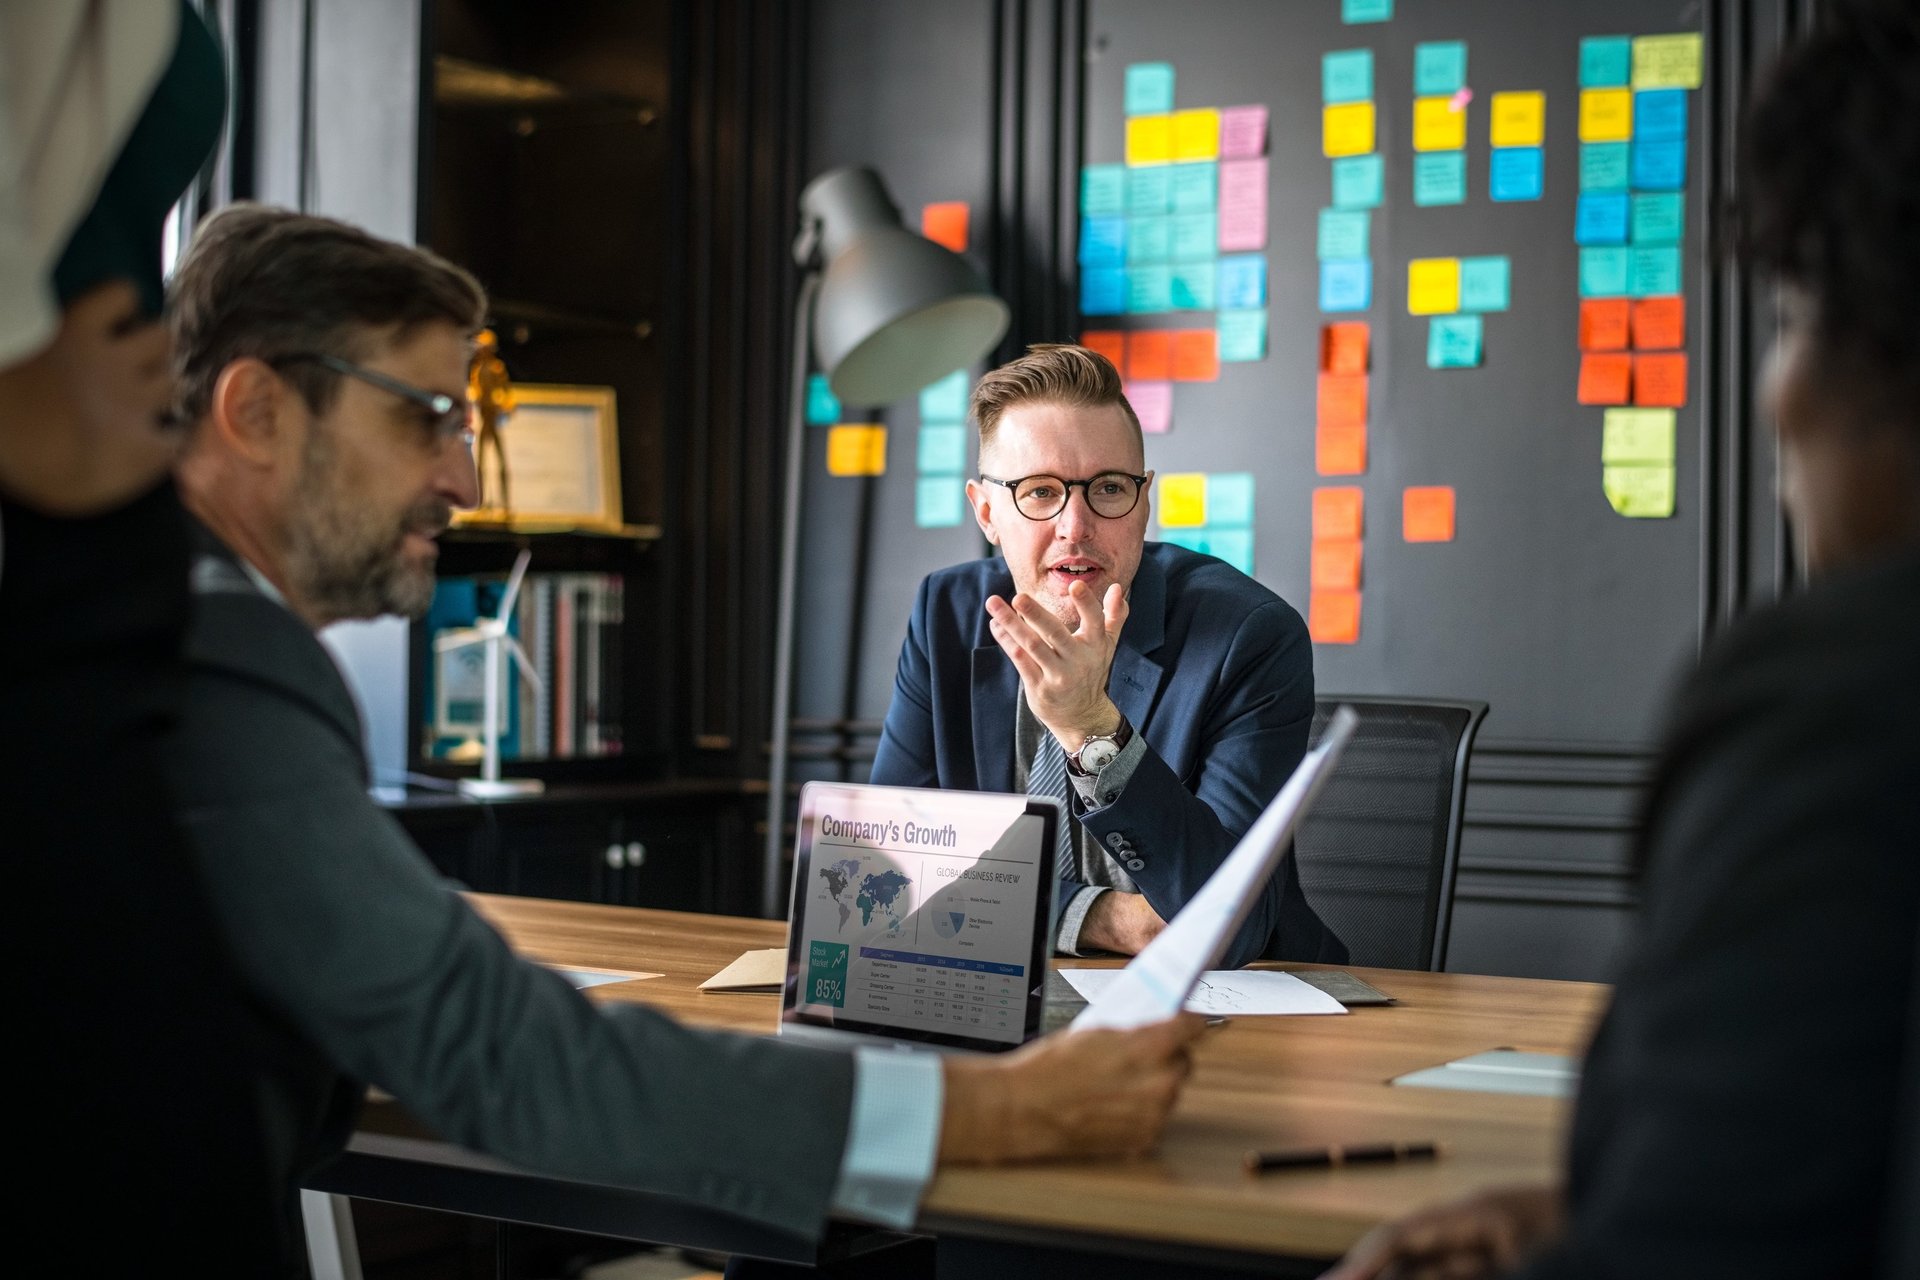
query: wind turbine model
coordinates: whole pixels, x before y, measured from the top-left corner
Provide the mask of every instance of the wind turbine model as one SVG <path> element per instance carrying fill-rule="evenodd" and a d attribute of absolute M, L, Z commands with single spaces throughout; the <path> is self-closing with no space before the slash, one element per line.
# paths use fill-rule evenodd
<path fill-rule="evenodd" d="M 515 562 L 496 617 L 477 619 L 474 626 L 445 631 L 434 640 L 435 653 L 441 654 L 476 645 L 484 646 L 483 751 L 480 777 L 459 780 L 461 793 L 483 799 L 538 794 L 545 789 L 540 779 L 501 779 L 499 743 L 502 728 L 503 648 L 523 677 L 539 689 L 545 687 L 520 644 L 507 630 L 530 559 L 530 550 L 523 549 Z"/>

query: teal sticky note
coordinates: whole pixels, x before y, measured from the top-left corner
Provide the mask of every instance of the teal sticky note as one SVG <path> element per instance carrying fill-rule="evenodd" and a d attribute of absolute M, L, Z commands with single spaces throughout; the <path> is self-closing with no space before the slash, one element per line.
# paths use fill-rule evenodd
<path fill-rule="evenodd" d="M 1209 525 L 1205 531 L 1205 552 L 1219 558 L 1244 574 L 1251 576 L 1254 569 L 1253 534 L 1251 529 L 1215 529 Z"/>
<path fill-rule="evenodd" d="M 1158 541 L 1183 548 L 1203 554 L 1211 554 L 1208 550 L 1209 541 L 1205 529 L 1188 527 L 1162 528 L 1158 533 Z"/>
<path fill-rule="evenodd" d="M 1218 313 L 1217 328 L 1217 343 L 1218 357 L 1221 362 L 1249 362 L 1265 359 L 1267 351 L 1268 321 L 1267 310 L 1261 309 L 1224 310 Z"/>
<path fill-rule="evenodd" d="M 1215 161 L 1171 165 L 1160 171 L 1169 175 L 1171 210 L 1176 213 L 1211 213 L 1217 208 L 1218 166 Z"/>
<path fill-rule="evenodd" d="M 968 373 L 962 369 L 946 376 L 922 390 L 918 396 L 921 422 L 957 423 L 965 421 L 970 387 Z"/>
<path fill-rule="evenodd" d="M 1681 290 L 1680 249 L 1676 246 L 1636 247 L 1631 249 L 1627 292 L 1633 297 L 1660 296 L 1678 294 Z"/>
<path fill-rule="evenodd" d="M 1419 43 L 1415 46 L 1414 91 L 1417 96 L 1452 95 L 1466 86 L 1467 46 L 1463 41 Z"/>
<path fill-rule="evenodd" d="M 1129 266 L 1149 265 L 1168 261 L 1171 255 L 1172 235 L 1172 218 L 1168 216 L 1129 217 L 1126 240 L 1125 263 Z"/>
<path fill-rule="evenodd" d="M 1342 0 L 1342 22 L 1348 24 L 1377 23 L 1389 21 L 1393 15 L 1393 0 Z"/>
<path fill-rule="evenodd" d="M 1367 49 L 1330 52 L 1322 56 L 1323 103 L 1337 104 L 1369 100 L 1373 98 L 1373 52 Z"/>
<path fill-rule="evenodd" d="M 1171 274 L 1172 307 L 1179 310 L 1213 310 L 1217 304 L 1217 271 L 1215 261 L 1175 262 Z"/>
<path fill-rule="evenodd" d="M 1682 192 L 1668 193 L 1636 193 L 1631 198 L 1631 238 L 1634 245 L 1677 245 L 1684 236 L 1685 198 Z"/>
<path fill-rule="evenodd" d="M 1510 260 L 1506 255 L 1464 258 L 1460 259 L 1460 311 L 1470 313 L 1505 312 L 1510 306 Z"/>
<path fill-rule="evenodd" d="M 1171 270 L 1167 265 L 1131 267 L 1126 270 L 1127 288 L 1127 312 L 1137 314 L 1172 311 Z"/>
<path fill-rule="evenodd" d="M 917 455 L 917 470 L 922 473 L 946 475 L 960 474 L 966 471 L 968 439 L 968 428 L 957 423 L 934 423 L 922 426 L 919 433 Z"/>
<path fill-rule="evenodd" d="M 1089 165 L 1083 168 L 1081 188 L 1081 213 L 1083 217 L 1099 217 L 1118 216 L 1126 214 L 1126 166 L 1118 164 Z"/>
<path fill-rule="evenodd" d="M 1167 62 L 1129 64 L 1125 73 L 1125 114 L 1130 115 L 1167 113 L 1173 109 L 1174 97 L 1174 67 Z"/>
<path fill-rule="evenodd" d="M 831 390 L 828 378 L 823 374 L 812 374 L 808 381 L 806 420 L 811 425 L 830 425 L 840 421 L 842 411 L 840 402 Z"/>
<path fill-rule="evenodd" d="M 919 528 L 957 527 L 964 522 L 966 510 L 964 495 L 964 479 L 958 474 L 939 476 L 921 476 L 916 483 L 915 523 Z"/>
<path fill-rule="evenodd" d="M 1324 261 L 1320 263 L 1320 310 L 1331 313 L 1367 310 L 1371 305 L 1372 270 L 1370 260 Z"/>
<path fill-rule="evenodd" d="M 1581 297 L 1627 297 L 1630 265 L 1630 251 L 1623 247 L 1588 247 L 1579 250 L 1579 287 Z"/>
<path fill-rule="evenodd" d="M 1107 267 L 1123 265 L 1126 257 L 1127 219 L 1118 217 L 1084 217 L 1081 221 L 1078 255 L 1079 264 L 1086 267 Z"/>
<path fill-rule="evenodd" d="M 1427 355 L 1428 367 L 1435 369 L 1470 368 L 1479 366 L 1482 357 L 1483 321 L 1481 315 L 1460 315 L 1431 316 Z"/>
<path fill-rule="evenodd" d="M 1226 255 L 1219 260 L 1217 276 L 1219 304 L 1223 309 L 1241 309 L 1264 307 L 1267 301 L 1267 261 L 1263 254 Z"/>
<path fill-rule="evenodd" d="M 1126 178 L 1126 212 L 1132 217 L 1163 214 L 1171 211 L 1171 168 L 1163 165 L 1128 168 Z"/>
<path fill-rule="evenodd" d="M 1333 259 L 1354 259 L 1370 257 L 1369 245 L 1370 213 L 1363 210 L 1346 210 L 1327 208 L 1320 211 L 1318 220 L 1317 257 L 1322 260 Z"/>
<path fill-rule="evenodd" d="M 1214 258 L 1218 254 L 1217 240 L 1218 219 L 1211 213 L 1201 214 L 1177 214 L 1168 219 L 1171 225 L 1171 258 L 1176 261 L 1185 262 Z"/>
<path fill-rule="evenodd" d="M 1345 209 L 1369 209 L 1382 204 L 1384 181 L 1384 159 L 1379 153 L 1339 158 L 1332 161 L 1332 206 Z"/>
<path fill-rule="evenodd" d="M 1622 142 L 1585 143 L 1580 145 L 1580 189 L 1582 193 L 1600 193 L 1623 192 L 1629 190 L 1630 158 L 1630 144 Z"/>
<path fill-rule="evenodd" d="M 1579 83 L 1581 88 L 1625 87 L 1629 85 L 1631 72 L 1631 38 L 1623 35 L 1586 37 L 1581 41 Z"/>
<path fill-rule="evenodd" d="M 1248 472 L 1209 473 L 1206 482 L 1206 517 L 1209 527 L 1242 528 L 1251 527 L 1254 521 L 1255 476 Z"/>
<path fill-rule="evenodd" d="M 1415 206 L 1426 207 L 1464 204 L 1466 189 L 1466 164 L 1464 151 L 1419 153 L 1413 157 L 1413 198 Z"/>
<path fill-rule="evenodd" d="M 1544 187 L 1544 162 L 1543 149 L 1539 147 L 1493 148 L 1490 159 L 1490 199 L 1497 202 L 1538 200 L 1542 198 Z"/>

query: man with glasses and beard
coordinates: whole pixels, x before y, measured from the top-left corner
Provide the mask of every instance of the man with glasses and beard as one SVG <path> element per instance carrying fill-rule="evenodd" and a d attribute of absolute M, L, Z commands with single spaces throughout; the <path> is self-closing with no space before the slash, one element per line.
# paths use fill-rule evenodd
<path fill-rule="evenodd" d="M 871 779 L 878 784 L 1056 795 L 1072 815 L 1057 851 L 1056 948 L 1066 953 L 1139 951 L 1199 889 L 1279 790 L 1305 753 L 1314 707 L 1311 645 L 1299 613 L 1270 591 L 1217 559 L 1144 539 L 1150 507 L 1142 432 L 1111 363 L 1083 347 L 1041 344 L 979 381 L 970 408 L 980 436 L 980 475 L 966 487 L 978 527 L 1003 554 L 936 572 L 921 583 Z M 1341 963 L 1348 953 L 1307 904 L 1290 858 L 1267 886 L 1224 958 L 1233 967 L 1264 958 Z"/>

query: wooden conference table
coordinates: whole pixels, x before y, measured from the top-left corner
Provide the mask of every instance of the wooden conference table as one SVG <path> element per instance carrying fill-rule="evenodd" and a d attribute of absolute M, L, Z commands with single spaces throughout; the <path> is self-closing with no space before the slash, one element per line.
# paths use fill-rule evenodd
<path fill-rule="evenodd" d="M 1354 968 L 1349 970 L 1398 1000 L 1392 1007 L 1355 1007 L 1347 1016 L 1242 1018 L 1206 1033 L 1195 1053 L 1195 1071 L 1153 1157 L 941 1172 L 927 1191 L 917 1229 L 939 1236 L 943 1274 L 949 1257 L 967 1259 L 964 1274 L 985 1268 L 1045 1275 L 1259 1271 L 1311 1275 L 1380 1221 L 1490 1185 L 1551 1178 L 1558 1168 L 1569 1104 L 1553 1099 L 1387 1086 L 1389 1078 L 1495 1047 L 1578 1054 L 1604 1002 L 1606 988 L 1591 984 Z M 666 1197 L 534 1175 L 436 1140 L 389 1104 L 374 1104 L 345 1155 L 309 1182 L 311 1189 L 521 1222 L 798 1261 L 858 1252 L 862 1229 L 836 1230 L 821 1256 L 805 1241 Z M 474 896 L 474 905 L 526 956 L 551 964 L 657 972 L 663 977 L 592 987 L 591 999 L 643 1001 L 692 1024 L 767 1034 L 778 1017 L 773 994 L 703 993 L 696 986 L 746 950 L 785 945 L 782 922 L 495 896 Z M 1240 1162 L 1248 1148 L 1429 1139 L 1444 1144 L 1440 1161 L 1250 1176 Z"/>

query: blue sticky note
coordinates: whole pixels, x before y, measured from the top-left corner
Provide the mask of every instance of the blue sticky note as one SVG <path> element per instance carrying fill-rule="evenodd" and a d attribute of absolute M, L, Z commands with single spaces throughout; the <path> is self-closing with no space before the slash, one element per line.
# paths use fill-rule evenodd
<path fill-rule="evenodd" d="M 1174 263 L 1171 274 L 1171 288 L 1173 308 L 1179 310 L 1213 310 L 1217 305 L 1217 269 L 1214 260 Z"/>
<path fill-rule="evenodd" d="M 1370 257 L 1369 241 L 1370 213 L 1363 210 L 1341 210 L 1334 207 L 1320 210 L 1318 222 L 1317 255 L 1319 259 L 1354 259 Z"/>
<path fill-rule="evenodd" d="M 1158 171 L 1169 174 L 1170 192 L 1170 207 L 1174 213 L 1211 213 L 1217 208 L 1218 166 L 1214 161 L 1173 165 Z"/>
<path fill-rule="evenodd" d="M 1490 163 L 1490 198 L 1495 201 L 1527 201 L 1542 199 L 1544 184 L 1543 149 L 1538 147 L 1493 148 Z"/>
<path fill-rule="evenodd" d="M 1634 297 L 1665 296 L 1679 293 L 1681 289 L 1680 249 L 1676 246 L 1636 247 L 1629 251 L 1631 255 L 1629 274 L 1628 293 Z"/>
<path fill-rule="evenodd" d="M 1435 369 L 1470 368 L 1479 366 L 1482 358 L 1483 320 L 1481 315 L 1462 315 L 1431 316 L 1427 356 L 1428 367 Z"/>
<path fill-rule="evenodd" d="M 1680 243 L 1684 233 L 1685 199 L 1684 192 L 1666 193 L 1637 193 L 1632 196 L 1631 241 L 1636 245 L 1671 245 Z"/>
<path fill-rule="evenodd" d="M 922 476 L 916 482 L 916 526 L 924 528 L 953 527 L 961 525 L 965 518 L 964 481 L 959 474 L 940 476 Z"/>
<path fill-rule="evenodd" d="M 1172 218 L 1166 215 L 1128 218 L 1125 264 L 1130 266 L 1147 265 L 1169 261 L 1171 254 L 1172 232 Z"/>
<path fill-rule="evenodd" d="M 1623 35 L 1586 37 L 1580 43 L 1580 88 L 1624 87 L 1629 85 L 1631 72 L 1631 38 Z"/>
<path fill-rule="evenodd" d="M 1205 532 L 1205 553 L 1219 558 L 1244 574 L 1251 576 L 1253 572 L 1253 532 L 1249 529 L 1213 529 L 1210 525 Z"/>
<path fill-rule="evenodd" d="M 1171 170 L 1165 166 L 1146 166 L 1127 169 L 1126 212 L 1133 217 L 1168 213 L 1171 209 Z"/>
<path fill-rule="evenodd" d="M 1118 164 L 1089 165 L 1083 168 L 1081 188 L 1081 213 L 1083 217 L 1110 217 L 1123 215 L 1126 211 L 1126 166 Z"/>
<path fill-rule="evenodd" d="M 1131 115 L 1166 113 L 1172 111 L 1174 100 L 1174 68 L 1169 62 L 1131 64 L 1125 72 L 1125 114 Z"/>
<path fill-rule="evenodd" d="M 966 421 L 970 383 L 966 370 L 960 370 L 946 376 L 922 390 L 918 396 L 921 422 L 957 423 Z"/>
<path fill-rule="evenodd" d="M 1619 245 L 1628 243 L 1630 206 L 1628 194 L 1616 192 L 1583 193 L 1578 199 L 1576 210 L 1575 239 L 1579 245 Z"/>
<path fill-rule="evenodd" d="M 1371 304 L 1372 275 L 1370 259 L 1324 261 L 1320 263 L 1320 310 L 1331 313 L 1367 310 Z"/>
<path fill-rule="evenodd" d="M 1206 513 L 1207 527 L 1243 528 L 1252 526 L 1254 519 L 1255 476 L 1248 472 L 1209 473 L 1206 482 Z"/>
<path fill-rule="evenodd" d="M 1223 256 L 1217 265 L 1218 305 L 1225 309 L 1264 307 L 1267 301 L 1267 259 L 1259 253 Z"/>
<path fill-rule="evenodd" d="M 1125 269 L 1114 267 L 1084 268 L 1081 279 L 1080 312 L 1084 315 L 1102 316 L 1123 314 L 1127 311 L 1128 283 Z"/>
<path fill-rule="evenodd" d="M 1184 262 L 1213 258 L 1218 254 L 1217 241 L 1218 219 L 1211 213 L 1199 214 L 1179 214 L 1171 217 L 1171 259 Z"/>
<path fill-rule="evenodd" d="M 1413 158 L 1413 203 L 1420 207 L 1463 204 L 1466 196 L 1466 164 L 1464 151 L 1417 153 Z"/>
<path fill-rule="evenodd" d="M 1154 313 L 1172 310 L 1171 269 L 1165 265 L 1132 267 L 1127 269 L 1127 312 L 1132 313 Z"/>
<path fill-rule="evenodd" d="M 1379 153 L 1339 158 L 1332 161 L 1332 203 L 1335 208 L 1376 208 L 1382 203 L 1384 182 L 1384 159 Z"/>
<path fill-rule="evenodd" d="M 1633 136 L 1636 141 L 1656 141 L 1685 139 L 1687 131 L 1687 91 L 1681 88 L 1639 90 L 1633 94 Z"/>
<path fill-rule="evenodd" d="M 1081 221 L 1078 261 L 1084 267 L 1103 267 L 1124 265 L 1126 255 L 1127 219 L 1118 217 L 1085 217 Z"/>
<path fill-rule="evenodd" d="M 1370 49 L 1331 52 L 1323 55 L 1322 64 L 1323 103 L 1338 104 L 1373 99 L 1373 55 Z"/>
<path fill-rule="evenodd" d="M 1580 191 L 1585 192 L 1626 192 L 1630 186 L 1630 145 L 1626 142 L 1581 143 L 1579 150 L 1580 158 Z"/>
<path fill-rule="evenodd" d="M 1460 263 L 1460 311 L 1468 313 L 1503 312 L 1509 309 L 1511 292 L 1509 257 L 1502 255 L 1461 258 Z"/>
<path fill-rule="evenodd" d="M 1579 284 L 1581 297 L 1622 297 L 1628 294 L 1630 251 L 1623 247 L 1590 247 L 1579 249 Z"/>
<path fill-rule="evenodd" d="M 1686 144 L 1684 139 L 1644 141 L 1637 139 L 1631 145 L 1631 182 L 1634 189 L 1654 191 L 1679 191 L 1684 189 L 1686 180 Z"/>
<path fill-rule="evenodd" d="M 1268 318 L 1267 311 L 1263 308 L 1258 310 L 1240 309 L 1219 311 L 1217 323 L 1217 341 L 1218 359 L 1222 362 L 1245 362 L 1263 360 L 1267 352 Z"/>
<path fill-rule="evenodd" d="M 956 475 L 965 471 L 967 462 L 968 429 L 959 423 L 935 423 L 921 426 L 918 440 L 917 469 L 922 473 L 946 475 Z"/>
<path fill-rule="evenodd" d="M 1463 41 L 1419 43 L 1415 48 L 1414 75 L 1414 91 L 1417 96 L 1452 95 L 1466 86 L 1467 46 Z"/>
<path fill-rule="evenodd" d="M 1389 21 L 1393 15 L 1393 0 L 1342 0 L 1342 22 L 1348 24 L 1376 23 Z"/>
<path fill-rule="evenodd" d="M 811 425 L 830 425 L 840 421 L 842 411 L 840 403 L 830 388 L 827 376 L 823 374 L 813 374 L 808 381 L 806 420 Z"/>

